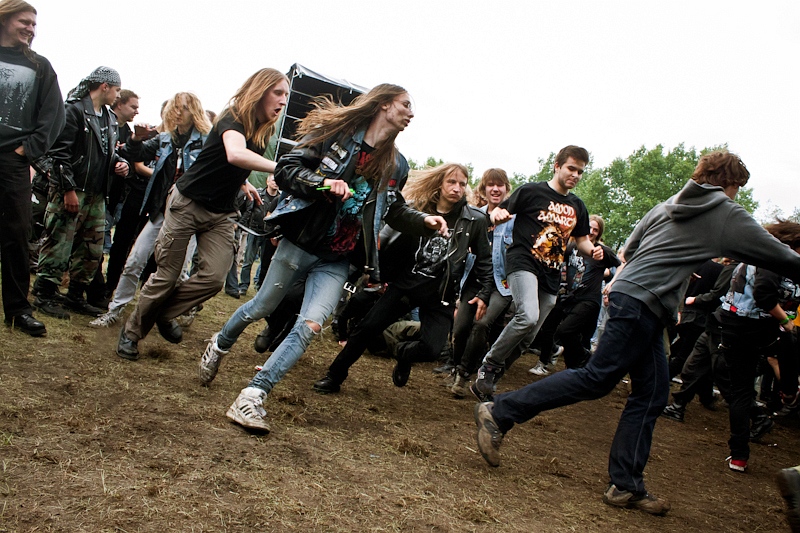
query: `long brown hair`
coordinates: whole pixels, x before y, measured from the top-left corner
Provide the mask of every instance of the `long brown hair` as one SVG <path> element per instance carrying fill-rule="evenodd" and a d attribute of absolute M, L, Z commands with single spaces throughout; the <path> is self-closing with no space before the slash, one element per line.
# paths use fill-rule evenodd
<path fill-rule="evenodd" d="M 338 105 L 329 97 L 317 98 L 314 103 L 315 106 L 299 124 L 297 130 L 298 138 L 305 137 L 302 142 L 302 146 L 320 143 L 344 133 L 352 134 L 359 128 L 368 126 L 372 119 L 380 111 L 382 106 L 392 103 L 396 97 L 408 93 L 405 89 L 397 85 L 387 84 L 380 84 L 368 92 L 355 98 L 351 104 L 343 107 Z M 382 146 L 376 146 L 371 158 L 362 171 L 365 176 L 376 180 L 382 184 L 392 176 L 398 151 L 394 143 L 397 132 L 383 142 Z"/>
<path fill-rule="evenodd" d="M 30 12 L 36 15 L 38 14 L 35 8 L 30 4 L 23 0 L 2 0 L 0 3 L 0 25 L 5 24 L 10 16 L 19 13 Z M 27 47 L 24 47 L 23 52 L 26 57 L 34 63 L 38 65 L 38 62 L 35 57 L 35 53 L 31 50 L 30 45 L 35 37 L 35 33 Z"/>
<path fill-rule="evenodd" d="M 244 125 L 245 133 L 245 138 L 254 142 L 260 149 L 264 149 L 275 130 L 275 126 L 278 116 L 263 123 L 259 123 L 256 118 L 257 107 L 263 95 L 280 82 L 289 80 L 284 74 L 272 68 L 265 68 L 258 71 L 249 77 L 230 100 L 227 106 L 217 118 L 217 122 L 229 113 L 238 122 Z"/>
<path fill-rule="evenodd" d="M 795 250 L 800 246 L 800 224 L 785 220 L 778 219 L 776 223 L 766 225 L 765 228 L 768 232 L 780 241 Z"/>

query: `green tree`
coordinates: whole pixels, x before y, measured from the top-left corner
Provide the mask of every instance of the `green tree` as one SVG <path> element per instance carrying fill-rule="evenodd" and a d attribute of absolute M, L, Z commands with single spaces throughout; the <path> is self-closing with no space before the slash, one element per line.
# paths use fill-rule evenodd
<path fill-rule="evenodd" d="M 661 144 L 650 150 L 643 146 L 624 159 L 618 158 L 605 168 L 588 171 L 574 192 L 585 202 L 590 213 L 600 214 L 605 219 L 606 227 L 603 239 L 610 247 L 617 248 L 621 246 L 640 219 L 653 207 L 678 192 L 691 177 L 701 154 L 718 149 L 725 149 L 725 146 L 708 148 L 698 154 L 694 148 L 686 149 L 682 143 L 667 152 Z M 737 201 L 751 213 L 759 205 L 753 198 L 751 189 L 741 188 Z"/>

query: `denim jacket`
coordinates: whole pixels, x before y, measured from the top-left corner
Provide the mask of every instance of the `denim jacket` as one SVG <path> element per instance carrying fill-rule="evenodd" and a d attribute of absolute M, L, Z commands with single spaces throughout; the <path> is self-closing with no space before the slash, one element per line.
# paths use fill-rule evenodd
<path fill-rule="evenodd" d="M 303 146 L 303 140 L 295 149 L 281 157 L 276 168 L 275 179 L 282 192 L 276 208 L 267 220 L 280 227 L 280 233 L 300 248 L 309 251 L 321 242 L 341 206 L 341 200 L 317 189 L 325 179 L 340 179 L 349 183 L 355 176 L 356 157 L 360 151 L 366 129 L 360 129 L 352 134 L 345 134 L 322 143 Z M 425 214 L 413 209 L 406 204 L 400 191 L 407 180 L 409 167 L 404 157 L 398 152 L 394 172 L 387 183 L 375 186 L 364 204 L 362 213 L 363 251 L 357 250 L 365 270 L 375 282 L 381 280 L 378 262 L 379 232 L 385 222 L 399 231 L 419 235 L 426 235 L 433 232 L 424 226 Z M 355 262 L 353 253 L 350 260 Z"/>
<path fill-rule="evenodd" d="M 511 296 L 511 291 L 508 285 L 505 266 L 507 249 L 513 244 L 513 231 L 516 215 L 514 215 L 510 220 L 502 224 L 495 226 L 493 237 L 492 255 L 493 273 L 495 284 L 498 291 L 502 296 Z"/>
<path fill-rule="evenodd" d="M 162 132 L 157 136 L 142 142 L 129 140 L 123 152 L 135 161 L 145 161 L 154 160 L 153 173 L 147 184 L 139 215 L 148 213 L 151 218 L 164 211 L 167 193 L 175 181 L 176 168 L 171 165 L 165 168 L 165 163 L 169 160 L 174 150 L 174 143 L 170 132 Z M 193 165 L 200 153 L 207 136 L 193 128 L 182 152 L 182 168 L 185 173 Z"/>
<path fill-rule="evenodd" d="M 508 222 L 495 226 L 491 251 L 492 266 L 494 283 L 496 288 L 501 295 L 505 297 L 511 296 L 511 292 L 507 282 L 505 267 L 506 252 L 513 242 L 513 229 L 516 216 L 515 214 Z M 466 282 L 474 264 L 475 260 L 474 254 L 470 253 L 467 259 L 463 277 L 461 281 L 462 289 Z M 488 207 L 484 206 L 479 209 L 485 213 Z"/>

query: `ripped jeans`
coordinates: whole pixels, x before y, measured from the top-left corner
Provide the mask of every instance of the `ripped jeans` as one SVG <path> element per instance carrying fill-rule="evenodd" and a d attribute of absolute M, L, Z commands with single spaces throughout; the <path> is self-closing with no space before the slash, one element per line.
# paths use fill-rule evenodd
<path fill-rule="evenodd" d="M 239 336 L 249 324 L 270 315 L 282 300 L 286 293 L 299 278 L 307 276 L 303 301 L 299 315 L 290 333 L 271 355 L 249 385 L 260 388 L 268 393 L 296 363 L 305 351 L 315 334 L 307 322 L 321 326 L 333 311 L 340 298 L 349 270 L 349 262 L 343 258 L 337 261 L 325 261 L 301 249 L 286 239 L 282 239 L 272 259 L 262 286 L 254 298 L 239 308 L 225 324 L 219 334 L 217 341 L 220 348 L 226 350 L 233 346 Z"/>

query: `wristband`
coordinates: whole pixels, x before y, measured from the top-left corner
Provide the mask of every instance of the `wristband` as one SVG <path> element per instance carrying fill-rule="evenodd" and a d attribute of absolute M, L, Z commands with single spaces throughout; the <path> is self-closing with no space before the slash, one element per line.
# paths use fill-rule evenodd
<path fill-rule="evenodd" d="M 785 316 L 784 319 L 780 320 L 779 323 L 780 325 L 784 325 L 788 324 L 790 320 L 788 316 Z"/>

